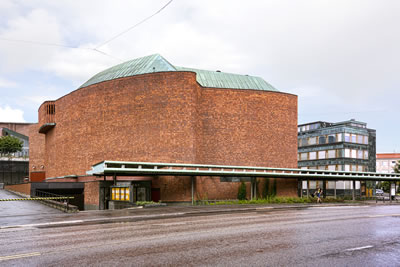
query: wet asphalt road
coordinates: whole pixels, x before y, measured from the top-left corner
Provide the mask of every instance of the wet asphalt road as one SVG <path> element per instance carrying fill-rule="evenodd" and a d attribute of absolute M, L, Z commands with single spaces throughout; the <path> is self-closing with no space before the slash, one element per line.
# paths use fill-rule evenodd
<path fill-rule="evenodd" d="M 38 222 L 24 226 L 2 225 L 3 218 L 0 218 L 0 266 L 183 266 L 359 266 L 400 266 L 400 205 L 379 205 L 339 206 L 319 205 L 321 206 L 274 209 L 269 207 L 261 207 L 222 214 L 212 212 L 222 208 L 210 208 L 207 212 L 199 213 L 201 208 L 178 207 L 165 209 L 155 209 L 96 212 L 89 212 L 78 214 L 64 214 L 54 213 L 52 218 L 45 216 Z M 70 224 L 61 224 L 63 220 L 68 220 Z M 162 214 L 170 214 L 163 218 Z"/>

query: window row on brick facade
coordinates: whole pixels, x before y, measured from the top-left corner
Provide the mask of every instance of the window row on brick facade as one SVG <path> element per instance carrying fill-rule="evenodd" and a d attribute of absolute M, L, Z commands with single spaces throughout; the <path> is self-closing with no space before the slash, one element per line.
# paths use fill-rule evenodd
<path fill-rule="evenodd" d="M 368 144 L 368 136 L 364 135 L 345 133 L 339 133 L 337 134 L 333 134 L 325 135 L 310 137 L 305 137 L 299 138 L 299 147 L 315 145 L 322 144 L 328 144 L 340 142 L 344 142 L 361 144 Z"/>
<path fill-rule="evenodd" d="M 351 149 L 348 148 L 344 149 L 337 149 L 325 150 L 306 152 L 302 152 L 298 153 L 298 161 L 315 160 L 327 159 L 342 158 L 348 158 L 361 159 L 368 160 L 368 150 L 363 150 Z"/>

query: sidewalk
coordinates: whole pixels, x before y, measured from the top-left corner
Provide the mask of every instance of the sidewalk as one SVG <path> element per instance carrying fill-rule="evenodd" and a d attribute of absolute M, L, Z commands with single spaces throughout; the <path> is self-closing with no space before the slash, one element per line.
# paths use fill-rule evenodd
<path fill-rule="evenodd" d="M 159 207 L 144 208 L 138 207 L 119 210 L 104 210 L 82 211 L 78 213 L 70 214 L 56 212 L 52 213 L 22 215 L 15 217 L 1 216 L 0 221 L 0 229 L 10 228 L 33 227 L 43 227 L 66 226 L 81 224 L 89 224 L 142 221 L 158 219 L 198 216 L 213 214 L 217 215 L 221 214 L 240 213 L 263 212 L 292 209 L 306 209 L 310 208 L 352 206 L 379 205 L 389 205 L 389 203 L 380 203 L 376 204 L 374 200 L 367 202 L 359 202 L 316 204 L 279 204 L 257 205 L 209 205 L 201 206 L 179 205 L 170 205 Z"/>
<path fill-rule="evenodd" d="M 15 212 L 13 215 L 7 216 L 7 212 L 3 212 L 4 216 L 0 216 L 0 230 L 5 228 L 24 227 L 44 227 L 54 225 L 87 224 L 108 223 L 122 221 L 137 221 L 150 220 L 162 218 L 172 218 L 188 216 L 200 216 L 208 214 L 222 214 L 237 213 L 264 212 L 289 209 L 305 209 L 319 207 L 363 206 L 368 205 L 391 205 L 388 201 L 376 203 L 374 199 L 369 201 L 357 201 L 355 202 L 349 201 L 337 203 L 324 203 L 320 204 L 314 203 L 288 204 L 271 204 L 223 205 L 204 205 L 198 206 L 169 204 L 165 206 L 145 208 L 141 207 L 137 207 L 119 210 L 102 210 L 82 211 L 72 214 L 61 213 L 56 210 L 44 213 L 31 213 L 27 214 Z M 396 202 L 393 202 L 392 205 L 400 205 Z"/>

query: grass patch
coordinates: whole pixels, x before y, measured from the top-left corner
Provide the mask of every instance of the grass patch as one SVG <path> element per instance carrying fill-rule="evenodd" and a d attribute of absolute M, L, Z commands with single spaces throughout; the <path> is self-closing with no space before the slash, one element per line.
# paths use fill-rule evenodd
<path fill-rule="evenodd" d="M 289 197 L 270 197 L 262 199 L 246 200 L 239 200 L 213 201 L 207 200 L 209 201 L 201 201 L 200 205 L 201 204 L 206 205 L 233 205 L 237 204 L 241 205 L 254 204 L 270 204 L 291 203 L 311 203 L 314 201 L 313 200 L 309 198 Z"/>
<path fill-rule="evenodd" d="M 296 197 L 266 197 L 268 198 L 249 200 L 201 200 L 196 203 L 199 205 L 246 205 L 253 204 L 257 205 L 268 204 L 284 204 L 307 203 L 316 203 L 317 197 L 312 198 L 302 197 L 304 198 Z M 334 199 L 336 198 L 323 198 L 322 201 L 324 203 L 342 203 L 347 199 L 340 198 Z"/>
<path fill-rule="evenodd" d="M 161 203 L 161 200 L 160 202 L 148 201 L 138 201 L 137 200 L 136 205 L 140 206 L 149 205 L 156 205 Z"/>

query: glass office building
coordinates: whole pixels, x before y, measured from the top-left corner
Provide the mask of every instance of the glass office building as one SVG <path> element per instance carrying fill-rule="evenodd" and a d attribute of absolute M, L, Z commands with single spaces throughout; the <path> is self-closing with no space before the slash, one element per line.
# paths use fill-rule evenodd
<path fill-rule="evenodd" d="M 298 125 L 298 167 L 302 169 L 315 169 L 335 171 L 376 172 L 376 131 L 372 129 L 368 129 L 366 123 L 357 121 L 353 119 L 348 121 L 333 123 L 320 121 L 316 122 Z M 310 190 L 314 187 L 324 187 L 329 190 L 336 186 L 339 191 L 353 188 L 350 182 L 337 181 L 336 184 L 333 180 L 325 185 L 319 185 L 318 182 L 310 184 Z M 356 183 L 356 189 L 361 189 L 362 195 L 369 186 Z M 302 188 L 305 188 L 303 180 Z"/>

